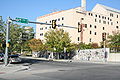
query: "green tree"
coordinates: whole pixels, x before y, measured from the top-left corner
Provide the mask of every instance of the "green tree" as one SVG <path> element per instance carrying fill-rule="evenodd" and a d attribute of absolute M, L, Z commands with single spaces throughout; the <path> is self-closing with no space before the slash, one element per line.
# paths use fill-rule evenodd
<path fill-rule="evenodd" d="M 112 48 L 114 47 L 115 51 L 118 52 L 120 51 L 120 33 L 115 33 L 112 35 L 108 36 L 109 40 L 108 39 L 109 43 L 109 47 Z"/>
<path fill-rule="evenodd" d="M 9 31 L 10 36 L 9 34 L 10 43 L 9 52 L 11 53 L 15 51 L 20 52 L 22 51 L 20 50 L 26 49 L 24 50 L 29 50 L 31 49 L 27 46 L 26 45 L 28 40 L 32 39 L 33 37 L 34 39 L 34 32 L 33 28 L 29 28 L 27 29 L 25 28 L 29 26 L 23 26 L 16 24 L 11 23 L 10 28 L 10 33 Z M 2 40 L 6 41 L 5 40 L 6 32 L 6 26 L 5 22 L 2 21 L 0 27 L 0 34 L 2 34 L 2 35 L 0 39 L 0 43 L 2 43 L 1 39 Z M 24 41 L 22 35 L 25 33 L 27 37 Z M 3 50 L 3 47 L 1 46 L 0 50 L 2 50 L 4 51 L 6 50 Z"/>
<path fill-rule="evenodd" d="M 77 46 L 78 49 L 92 49 L 93 48 L 91 44 L 79 43 Z"/>
<path fill-rule="evenodd" d="M 47 50 L 58 52 L 63 52 L 65 47 L 68 51 L 69 46 L 70 48 L 71 41 L 68 33 L 66 32 L 62 29 L 54 29 L 56 30 L 51 30 L 46 33 L 45 36 L 46 44 L 44 45 L 48 46 Z"/>
<path fill-rule="evenodd" d="M 5 41 L 6 30 L 5 26 L 6 26 L 5 22 L 2 20 L 0 20 L 0 52 L 4 52 L 5 51 L 5 47 L 4 49 L 3 45 Z"/>

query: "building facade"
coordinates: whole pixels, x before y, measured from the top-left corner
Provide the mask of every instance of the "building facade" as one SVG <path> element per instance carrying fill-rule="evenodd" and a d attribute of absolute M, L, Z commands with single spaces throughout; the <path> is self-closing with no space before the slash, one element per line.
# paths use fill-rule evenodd
<path fill-rule="evenodd" d="M 73 43 L 78 43 L 82 42 L 87 44 L 92 43 L 96 43 L 101 44 L 99 43 L 103 41 L 102 38 L 102 34 L 105 33 L 106 33 L 106 37 L 110 35 L 111 35 L 116 32 L 120 32 L 120 10 L 115 9 L 99 4 L 98 4 L 91 10 L 93 11 L 83 11 L 81 7 L 79 7 L 67 10 L 60 11 L 49 14 L 42 16 L 41 16 L 37 18 L 37 22 L 52 23 L 52 20 L 56 20 L 57 25 L 70 26 L 70 27 L 67 27 L 57 26 L 58 29 L 62 29 L 61 28 L 65 31 L 68 32 L 71 39 Z M 37 24 L 36 27 L 36 39 L 40 39 L 44 41 L 45 41 L 44 34 L 52 28 L 50 25 L 43 25 Z M 78 32 L 78 27 L 80 27 L 81 31 Z M 71 27 L 75 27 L 73 28 L 69 28 Z"/>

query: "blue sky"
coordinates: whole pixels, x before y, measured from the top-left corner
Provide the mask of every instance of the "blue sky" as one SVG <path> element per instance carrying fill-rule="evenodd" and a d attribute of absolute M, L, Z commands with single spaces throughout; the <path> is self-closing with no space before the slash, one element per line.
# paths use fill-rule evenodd
<path fill-rule="evenodd" d="M 0 16 L 3 16 L 3 20 L 7 20 L 5 19 L 9 16 L 14 19 L 14 18 L 19 17 L 26 18 L 30 20 L 31 21 L 35 21 L 38 16 L 40 16 L 51 13 L 54 10 L 58 11 L 63 10 L 64 10 L 77 7 L 81 5 L 81 0 L 0 0 Z M 92 10 L 92 9 L 97 3 L 105 5 L 110 7 L 115 8 L 120 10 L 120 0 L 86 0 L 87 2 L 87 9 L 88 11 Z M 26 25 L 25 23 L 26 26 L 30 26 L 34 27 L 36 26 L 32 24 L 28 24 Z M 24 25 L 24 24 L 20 24 L 23 25 Z"/>

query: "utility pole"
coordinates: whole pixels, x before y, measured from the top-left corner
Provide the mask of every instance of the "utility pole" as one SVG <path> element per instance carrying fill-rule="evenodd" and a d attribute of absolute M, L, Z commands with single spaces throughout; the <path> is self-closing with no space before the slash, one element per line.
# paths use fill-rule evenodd
<path fill-rule="evenodd" d="M 5 50 L 4 61 L 6 67 L 8 64 L 8 52 L 9 42 L 8 44 L 9 38 L 9 30 L 11 21 L 10 17 L 8 17 L 7 22 L 6 37 L 6 49 Z"/>

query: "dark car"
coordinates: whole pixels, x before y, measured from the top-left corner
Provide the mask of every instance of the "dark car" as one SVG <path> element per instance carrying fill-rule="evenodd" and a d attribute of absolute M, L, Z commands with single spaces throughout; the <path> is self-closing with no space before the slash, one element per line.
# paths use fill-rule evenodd
<path fill-rule="evenodd" d="M 0 53 L 0 61 L 4 61 L 4 53 Z"/>
<path fill-rule="evenodd" d="M 18 56 L 20 55 L 10 55 L 8 56 L 9 60 L 9 63 L 18 63 L 22 61 L 20 57 Z"/>

